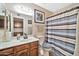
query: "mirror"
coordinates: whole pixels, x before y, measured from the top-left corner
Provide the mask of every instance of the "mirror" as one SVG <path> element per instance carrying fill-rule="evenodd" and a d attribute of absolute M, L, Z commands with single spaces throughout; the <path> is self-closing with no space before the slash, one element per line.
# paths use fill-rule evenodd
<path fill-rule="evenodd" d="M 5 8 L 4 5 L 0 4 L 0 41 L 5 41 L 13 39 L 11 38 L 18 35 L 16 34 L 20 34 L 21 36 L 25 33 L 28 35 L 32 35 L 33 34 L 32 31 L 33 25 L 32 27 L 33 24 L 33 20 L 32 22 L 33 18 L 33 17 L 29 15 L 25 15 L 21 14 L 18 15 L 18 13 L 15 13 L 11 11 L 10 10 Z M 15 18 L 14 19 L 14 17 L 15 17 Z M 18 19 L 18 20 L 17 21 L 17 19 Z"/>

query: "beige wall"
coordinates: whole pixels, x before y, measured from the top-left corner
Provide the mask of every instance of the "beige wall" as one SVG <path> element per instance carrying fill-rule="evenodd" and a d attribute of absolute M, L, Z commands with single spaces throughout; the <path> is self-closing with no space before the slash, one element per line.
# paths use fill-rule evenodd
<path fill-rule="evenodd" d="M 23 4 L 33 9 L 35 9 L 45 12 L 45 18 L 46 18 L 51 15 L 52 15 L 52 12 L 49 11 L 41 7 L 36 5 L 33 3 L 28 3 L 26 4 L 27 3 Z"/>
<path fill-rule="evenodd" d="M 45 34 L 44 35 L 45 31 L 45 24 L 34 23 L 34 20 L 33 23 L 33 35 L 37 36 L 38 37 L 44 36 Z M 31 8 L 32 7 L 34 9 L 35 9 L 45 12 L 45 21 L 46 19 L 46 18 L 50 16 L 51 14 L 52 16 L 52 12 L 49 11 L 41 7 L 34 4 L 29 4 Z"/>
<path fill-rule="evenodd" d="M 34 21 L 34 17 L 33 19 L 33 35 L 38 36 L 36 37 L 44 36 L 45 30 L 45 24 L 35 23 Z M 28 4 L 23 4 L 33 9 L 37 9 L 37 10 L 45 12 L 45 21 L 46 19 L 46 18 L 50 16 L 51 14 L 52 16 L 52 12 L 49 11 L 43 8 L 32 3 L 26 3 Z"/>

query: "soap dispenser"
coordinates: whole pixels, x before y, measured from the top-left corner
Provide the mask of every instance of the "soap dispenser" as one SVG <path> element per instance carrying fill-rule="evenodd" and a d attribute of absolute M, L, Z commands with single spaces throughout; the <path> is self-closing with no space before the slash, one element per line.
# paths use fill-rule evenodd
<path fill-rule="evenodd" d="M 20 40 L 20 34 L 17 34 L 17 40 Z"/>
<path fill-rule="evenodd" d="M 24 33 L 24 37 L 23 35 L 24 39 L 25 39 L 29 38 L 28 37 L 26 33 Z"/>

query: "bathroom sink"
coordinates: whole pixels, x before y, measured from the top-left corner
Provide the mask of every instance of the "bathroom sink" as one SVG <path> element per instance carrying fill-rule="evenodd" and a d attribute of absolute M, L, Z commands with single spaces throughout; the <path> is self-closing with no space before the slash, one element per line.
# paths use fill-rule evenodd
<path fill-rule="evenodd" d="M 14 39 L 4 42 L 0 42 L 0 46 L 5 45 L 17 43 L 28 42 L 33 40 L 33 37 L 29 37 L 26 39 L 22 38 L 21 37 L 18 41 L 17 38 L 12 38 Z"/>
<path fill-rule="evenodd" d="M 14 42 L 22 42 L 30 40 L 28 39 L 20 38 L 19 40 L 15 39 L 14 38 Z"/>
<path fill-rule="evenodd" d="M 18 41 L 24 42 L 29 40 L 27 39 L 23 39 L 21 40 Z"/>

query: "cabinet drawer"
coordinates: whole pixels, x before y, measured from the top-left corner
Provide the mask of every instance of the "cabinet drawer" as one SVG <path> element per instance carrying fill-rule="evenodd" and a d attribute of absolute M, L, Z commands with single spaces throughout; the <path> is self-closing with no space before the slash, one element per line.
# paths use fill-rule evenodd
<path fill-rule="evenodd" d="M 30 47 L 37 47 L 38 45 L 38 41 L 34 42 L 33 41 L 30 45 L 32 46 Z"/>
<path fill-rule="evenodd" d="M 25 44 L 21 45 L 15 47 L 15 52 L 18 52 L 25 49 L 29 48 L 29 44 Z"/>
<path fill-rule="evenodd" d="M 14 53 L 13 50 L 13 48 L 7 48 L 9 49 L 1 50 L 0 51 L 0 55 L 5 55 L 3 56 L 9 55 Z"/>

